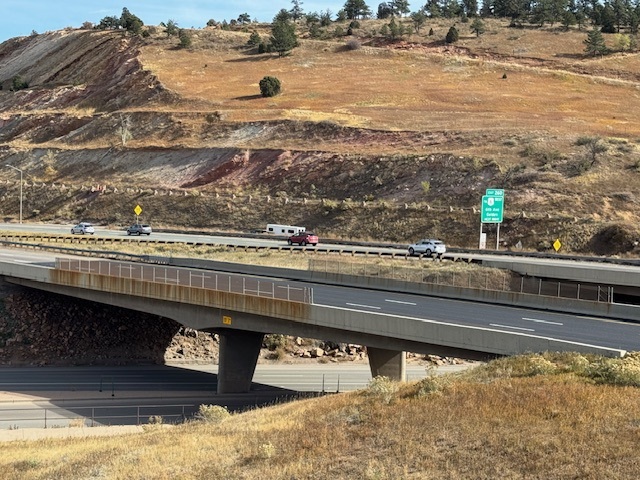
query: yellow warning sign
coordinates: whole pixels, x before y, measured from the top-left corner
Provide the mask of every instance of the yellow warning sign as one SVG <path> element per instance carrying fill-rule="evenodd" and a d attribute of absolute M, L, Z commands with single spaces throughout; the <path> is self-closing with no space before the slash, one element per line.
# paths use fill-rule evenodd
<path fill-rule="evenodd" d="M 140 205 L 136 205 L 135 209 L 134 207 L 134 212 L 136 215 L 140 215 L 142 212 L 142 207 L 141 209 Z"/>
<path fill-rule="evenodd" d="M 553 242 L 553 246 L 556 252 L 558 252 L 562 245 L 562 244 L 559 239 L 556 239 L 554 243 Z"/>

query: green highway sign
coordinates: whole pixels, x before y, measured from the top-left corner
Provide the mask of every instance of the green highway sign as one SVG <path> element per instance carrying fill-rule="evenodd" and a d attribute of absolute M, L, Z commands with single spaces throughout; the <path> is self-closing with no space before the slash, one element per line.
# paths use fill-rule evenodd
<path fill-rule="evenodd" d="M 502 223 L 503 219 L 503 213 L 504 201 L 503 190 L 501 196 L 486 195 L 482 197 L 481 223 Z"/>
<path fill-rule="evenodd" d="M 504 189 L 486 189 L 486 196 L 503 197 L 504 197 Z"/>

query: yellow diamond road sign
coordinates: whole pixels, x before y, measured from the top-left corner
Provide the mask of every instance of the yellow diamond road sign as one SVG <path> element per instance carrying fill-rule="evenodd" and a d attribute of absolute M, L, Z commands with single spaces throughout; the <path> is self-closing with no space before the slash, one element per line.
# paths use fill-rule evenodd
<path fill-rule="evenodd" d="M 554 243 L 553 242 L 553 246 L 556 252 L 560 249 L 562 245 L 559 239 L 556 239 Z"/>
<path fill-rule="evenodd" d="M 140 215 L 142 212 L 142 207 L 141 209 L 140 205 L 136 205 L 135 209 L 134 207 L 134 212 L 136 215 Z"/>

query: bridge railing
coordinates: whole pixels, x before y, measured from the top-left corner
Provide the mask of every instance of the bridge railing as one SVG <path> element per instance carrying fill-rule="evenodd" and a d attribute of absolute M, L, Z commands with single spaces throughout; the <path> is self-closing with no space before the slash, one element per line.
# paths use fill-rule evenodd
<path fill-rule="evenodd" d="M 135 263 L 107 260 L 90 260 L 66 258 L 56 258 L 56 269 L 61 270 L 131 279 L 149 282 L 175 285 L 262 297 L 310 304 L 313 303 L 313 292 L 311 288 L 292 285 L 288 282 L 241 275 L 140 263 Z"/>
<path fill-rule="evenodd" d="M 408 282 L 470 289 L 509 292 L 609 303 L 613 302 L 614 294 L 613 287 L 606 285 L 583 284 L 575 282 L 553 280 L 523 275 L 502 269 L 441 270 L 430 268 L 432 262 L 416 262 L 416 266 L 401 266 L 390 263 L 375 264 L 359 262 L 348 262 L 343 259 L 309 258 L 309 270 L 321 273 L 390 279 Z"/>

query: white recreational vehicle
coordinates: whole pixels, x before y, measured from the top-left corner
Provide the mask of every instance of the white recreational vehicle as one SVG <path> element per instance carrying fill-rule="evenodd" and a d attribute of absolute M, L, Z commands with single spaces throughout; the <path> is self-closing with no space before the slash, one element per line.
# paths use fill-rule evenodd
<path fill-rule="evenodd" d="M 273 224 L 267 224 L 266 232 L 270 234 L 279 235 L 283 235 L 287 236 L 296 235 L 306 230 L 305 227 L 287 225 Z"/>

